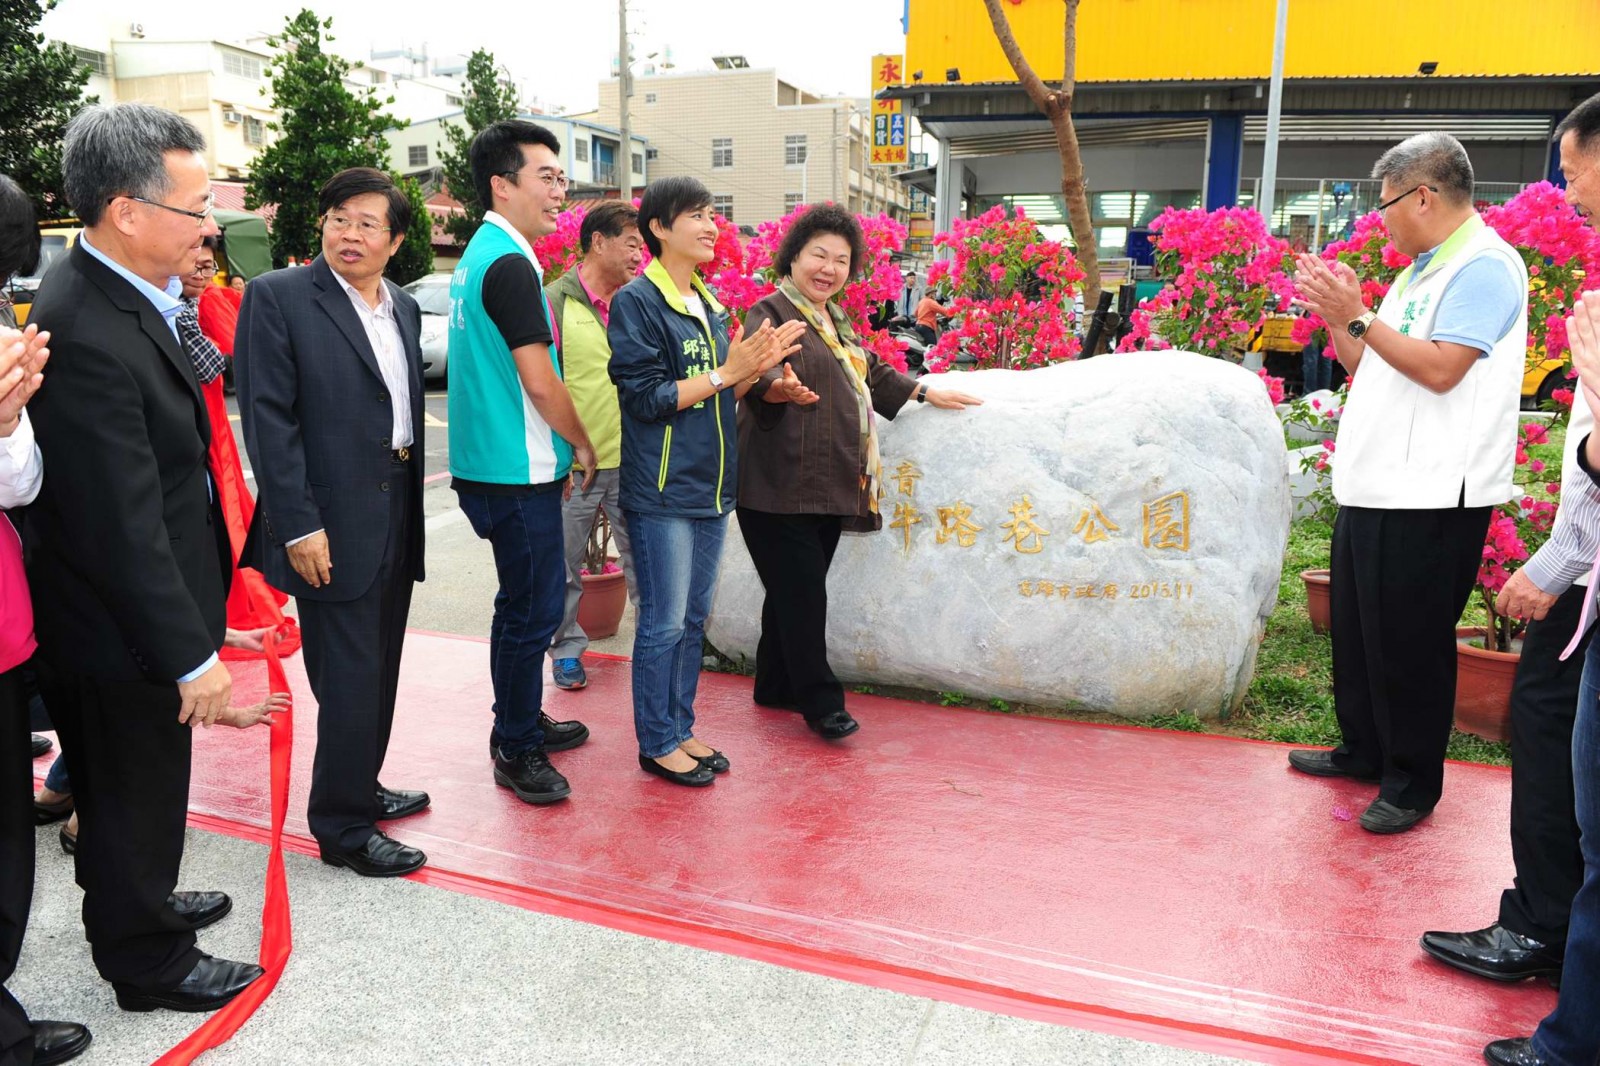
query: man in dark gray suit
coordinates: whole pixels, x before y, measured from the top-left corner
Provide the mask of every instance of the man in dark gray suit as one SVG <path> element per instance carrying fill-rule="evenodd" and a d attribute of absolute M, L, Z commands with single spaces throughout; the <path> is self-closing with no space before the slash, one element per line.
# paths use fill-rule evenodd
<path fill-rule="evenodd" d="M 260 496 L 240 564 L 260 570 L 272 586 L 297 597 L 308 676 L 320 710 L 308 818 L 325 862 L 368 876 L 401 876 L 425 865 L 424 853 L 387 837 L 376 823 L 420 812 L 430 803 L 427 794 L 386 789 L 377 781 L 390 740 L 402 646 L 413 583 L 424 578 L 422 503 L 423 404 L 419 309 L 414 299 L 382 276 L 410 225 L 411 204 L 388 176 L 377 170 L 355 167 L 335 175 L 319 192 L 323 252 L 307 268 L 279 270 L 251 281 L 242 304 L 236 338 L 236 376 L 244 433 Z"/>

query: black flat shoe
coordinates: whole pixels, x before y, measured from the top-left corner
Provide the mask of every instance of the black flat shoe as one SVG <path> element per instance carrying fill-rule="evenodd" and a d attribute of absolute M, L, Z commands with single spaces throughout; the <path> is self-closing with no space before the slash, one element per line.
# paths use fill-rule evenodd
<path fill-rule="evenodd" d="M 33 1033 L 33 1066 L 51 1066 L 71 1060 L 84 1052 L 92 1043 L 92 1035 L 85 1025 L 77 1023 L 53 1021 L 32 1021 L 31 1026 Z"/>
<path fill-rule="evenodd" d="M 825 739 L 831 740 L 844 738 L 858 732 L 859 724 L 847 711 L 842 710 L 829 713 L 819 719 L 806 719 L 808 727 Z"/>
<path fill-rule="evenodd" d="M 731 768 L 731 764 L 725 755 L 714 749 L 711 754 L 706 756 L 693 756 L 701 766 L 717 774 L 727 773 Z"/>
<path fill-rule="evenodd" d="M 366 843 L 358 850 L 347 852 L 321 851 L 321 860 L 326 864 L 338 867 L 347 867 L 359 875 L 369 877 L 387 877 L 402 876 L 416 871 L 426 864 L 426 855 L 418 849 L 401 844 L 376 829 Z"/>
<path fill-rule="evenodd" d="M 118 984 L 113 985 L 119 1007 L 126 1011 L 145 1012 L 161 1009 L 193 1013 L 214 1011 L 224 1006 L 265 972 L 258 965 L 203 956 L 190 973 L 175 989 L 163 991 L 145 991 Z"/>
<path fill-rule="evenodd" d="M 1325 777 L 1347 777 L 1358 781 L 1374 783 L 1379 780 L 1378 775 L 1363 771 L 1356 771 L 1342 767 L 1333 761 L 1333 752 L 1329 750 L 1297 750 L 1289 752 L 1288 761 L 1293 769 L 1312 776 Z"/>
<path fill-rule="evenodd" d="M 1486 1046 L 1483 1053 L 1486 1062 L 1494 1066 L 1547 1066 L 1547 1061 L 1534 1050 L 1531 1044 L 1531 1038 L 1516 1038 L 1495 1041 Z"/>
<path fill-rule="evenodd" d="M 215 923 L 228 915 L 232 908 L 231 898 L 223 892 L 207 892 L 181 891 L 170 894 L 166 905 L 186 922 L 192 930 L 199 930 Z"/>
<path fill-rule="evenodd" d="M 62 850 L 69 855 L 75 855 L 77 844 L 77 838 L 75 834 L 70 833 L 64 825 L 59 831 L 58 837 Z"/>
<path fill-rule="evenodd" d="M 46 825 L 69 818 L 74 809 L 74 804 L 71 795 L 56 803 L 41 803 L 36 799 L 33 803 L 34 821 L 36 826 Z"/>
<path fill-rule="evenodd" d="M 1468 973 L 1495 981 L 1514 982 L 1534 977 L 1547 977 L 1558 987 L 1563 965 L 1564 945 L 1550 945 L 1516 933 L 1497 923 L 1479 931 L 1459 933 L 1432 931 L 1423 934 L 1420 943 L 1426 953 L 1442 962 Z"/>
<path fill-rule="evenodd" d="M 426 792 L 387 789 L 379 782 L 376 788 L 378 807 L 378 820 L 395 820 L 421 812 L 429 807 L 431 800 Z"/>
<path fill-rule="evenodd" d="M 1407 831 L 1432 812 L 1431 811 L 1402 808 L 1380 798 L 1373 801 L 1360 817 L 1359 822 L 1363 829 L 1376 834 L 1393 834 Z"/>
<path fill-rule="evenodd" d="M 638 758 L 641 769 L 676 784 L 691 787 L 703 787 L 713 784 L 716 775 L 714 771 L 703 763 L 697 761 L 695 769 L 681 772 L 671 770 L 650 757 L 640 754 Z"/>
<path fill-rule="evenodd" d="M 32 758 L 37 759 L 47 754 L 52 750 L 53 744 L 50 738 L 35 734 L 31 734 L 31 752 Z"/>

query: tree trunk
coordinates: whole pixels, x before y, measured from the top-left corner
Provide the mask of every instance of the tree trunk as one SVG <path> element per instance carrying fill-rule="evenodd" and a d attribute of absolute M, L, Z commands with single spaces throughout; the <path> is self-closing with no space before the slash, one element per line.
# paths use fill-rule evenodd
<path fill-rule="evenodd" d="M 1064 0 L 1064 63 L 1062 83 L 1057 91 L 1050 91 L 1028 63 L 1001 8 L 1001 0 L 983 0 L 994 32 L 1021 85 L 1035 105 L 1050 121 L 1056 138 L 1062 171 L 1061 189 L 1067 212 L 1069 227 L 1076 244 L 1076 257 L 1085 274 L 1082 285 L 1086 317 L 1092 316 L 1099 302 L 1101 288 L 1098 255 L 1088 201 L 1088 193 L 1079 146 L 1072 118 L 1072 105 L 1075 89 L 1076 15 L 1080 0 Z"/>

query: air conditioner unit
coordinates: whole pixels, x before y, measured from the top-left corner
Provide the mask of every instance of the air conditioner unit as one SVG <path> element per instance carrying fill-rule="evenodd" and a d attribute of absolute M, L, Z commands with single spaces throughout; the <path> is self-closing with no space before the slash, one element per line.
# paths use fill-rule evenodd
<path fill-rule="evenodd" d="M 243 117 L 242 113 L 236 110 L 228 109 L 223 111 L 222 117 L 224 122 L 228 124 L 238 124 L 242 122 Z"/>
<path fill-rule="evenodd" d="M 139 22 L 133 22 L 130 26 L 130 35 L 135 38 L 141 38 L 145 37 L 145 28 L 143 23 Z"/>

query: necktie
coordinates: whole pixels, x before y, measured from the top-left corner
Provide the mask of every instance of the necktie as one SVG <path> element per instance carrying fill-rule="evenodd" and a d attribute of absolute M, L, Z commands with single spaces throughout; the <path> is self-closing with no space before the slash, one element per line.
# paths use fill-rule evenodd
<path fill-rule="evenodd" d="M 202 333 L 198 322 L 197 299 L 185 303 L 176 320 L 178 335 L 184 350 L 191 360 L 200 383 L 206 385 L 222 374 L 226 368 L 226 359 L 214 343 Z"/>

